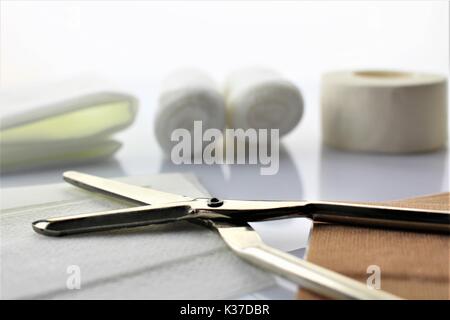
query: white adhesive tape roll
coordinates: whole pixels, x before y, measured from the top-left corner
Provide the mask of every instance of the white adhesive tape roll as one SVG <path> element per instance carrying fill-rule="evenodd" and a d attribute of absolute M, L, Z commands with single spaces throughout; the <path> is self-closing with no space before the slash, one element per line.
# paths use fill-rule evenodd
<path fill-rule="evenodd" d="M 399 153 L 432 151 L 444 146 L 447 139 L 447 79 L 443 76 L 432 74 L 389 71 L 345 71 L 328 73 L 322 76 L 321 97 L 322 127 L 322 139 L 325 144 L 341 149 L 374 152 Z"/>

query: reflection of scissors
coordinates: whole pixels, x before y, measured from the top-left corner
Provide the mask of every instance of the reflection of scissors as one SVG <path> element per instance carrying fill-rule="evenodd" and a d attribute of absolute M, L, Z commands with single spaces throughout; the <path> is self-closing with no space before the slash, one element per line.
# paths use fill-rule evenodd
<path fill-rule="evenodd" d="M 283 201 L 251 201 L 192 198 L 184 196 L 126 184 L 72 171 L 64 173 L 64 179 L 68 182 L 85 189 L 134 201 L 146 205 L 103 212 L 53 218 L 35 221 L 32 226 L 36 232 L 51 236 L 60 236 L 79 233 L 117 229 L 186 220 L 198 221 L 216 229 L 225 241 L 239 256 L 256 265 L 284 277 L 320 294 L 334 298 L 373 299 L 391 299 L 397 297 L 380 290 L 375 290 L 357 281 L 265 245 L 256 233 L 246 222 L 303 216 L 318 221 L 414 229 L 448 233 L 450 229 L 450 213 L 446 211 L 407 209 L 402 208 L 327 202 Z"/>

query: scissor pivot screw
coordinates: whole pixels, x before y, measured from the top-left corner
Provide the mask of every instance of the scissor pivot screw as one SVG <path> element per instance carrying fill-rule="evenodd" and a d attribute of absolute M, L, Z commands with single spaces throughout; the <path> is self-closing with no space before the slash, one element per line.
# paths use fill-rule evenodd
<path fill-rule="evenodd" d="M 217 198 L 211 198 L 210 200 L 209 198 L 208 205 L 210 207 L 219 207 L 223 205 L 223 201 Z"/>

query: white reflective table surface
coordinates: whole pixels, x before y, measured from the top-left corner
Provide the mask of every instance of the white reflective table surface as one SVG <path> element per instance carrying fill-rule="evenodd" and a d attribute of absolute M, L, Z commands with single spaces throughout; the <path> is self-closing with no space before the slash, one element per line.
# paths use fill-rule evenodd
<path fill-rule="evenodd" d="M 448 190 L 448 153 L 446 149 L 430 153 L 395 155 L 356 153 L 336 150 L 322 145 L 320 135 L 320 113 L 318 83 L 307 83 L 302 86 L 305 103 L 305 112 L 300 124 L 287 136 L 282 138 L 279 173 L 271 176 L 261 176 L 258 165 L 175 165 L 165 157 L 156 142 L 153 132 L 153 118 L 156 107 L 158 84 L 147 88 L 139 83 L 128 85 L 130 91 L 140 98 L 140 109 L 135 123 L 125 131 L 116 135 L 124 144 L 114 158 L 108 161 L 90 164 L 49 168 L 3 175 L 1 177 L 1 188 L 25 185 L 34 185 L 61 181 L 61 172 L 70 169 L 106 177 L 130 175 L 153 174 L 167 172 L 194 172 L 207 189 L 217 197 L 244 199 L 299 199 L 372 200 L 387 200 L 440 192 Z"/>

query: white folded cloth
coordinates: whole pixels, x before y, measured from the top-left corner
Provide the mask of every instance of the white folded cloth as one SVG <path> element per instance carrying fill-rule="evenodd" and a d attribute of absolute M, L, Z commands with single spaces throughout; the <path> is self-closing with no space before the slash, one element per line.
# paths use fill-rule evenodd
<path fill-rule="evenodd" d="M 54 142 L 50 143 L 24 144 L 5 144 L 1 146 L 1 168 L 3 173 L 12 172 L 16 172 L 20 170 L 65 165 L 73 165 L 77 164 L 103 160 L 108 158 L 121 148 L 122 143 L 118 141 L 110 139 L 99 140 L 86 138 L 88 139 Z"/>
<path fill-rule="evenodd" d="M 293 129 L 299 122 L 303 113 L 303 102 L 301 94 L 299 90 L 293 83 L 274 71 L 268 69 L 256 67 L 251 67 L 238 70 L 230 74 L 225 81 L 224 89 L 227 111 L 227 125 L 232 128 L 238 128 L 247 129 L 251 128 L 260 129 L 278 129 L 281 137 Z"/>
<path fill-rule="evenodd" d="M 172 147 L 179 142 L 170 140 L 175 129 L 183 128 L 188 130 L 193 138 L 194 132 L 194 121 L 201 121 L 203 131 L 212 128 L 223 130 L 225 126 L 225 108 L 223 98 L 213 80 L 200 70 L 192 69 L 181 69 L 172 73 L 164 80 L 159 97 L 159 107 L 156 114 L 154 127 L 157 140 L 166 155 L 170 156 Z M 193 140 L 191 144 L 192 148 L 192 155 L 202 150 L 194 150 Z"/>
<path fill-rule="evenodd" d="M 103 81 L 93 78 L 82 77 L 31 87 L 0 91 L 1 113 L 0 136 L 1 158 L 1 171 L 6 172 L 51 165 L 70 164 L 101 159 L 110 156 L 120 148 L 121 143 L 110 139 L 111 134 L 127 127 L 133 122 L 137 111 L 137 101 L 132 95 L 115 92 Z"/>

